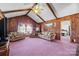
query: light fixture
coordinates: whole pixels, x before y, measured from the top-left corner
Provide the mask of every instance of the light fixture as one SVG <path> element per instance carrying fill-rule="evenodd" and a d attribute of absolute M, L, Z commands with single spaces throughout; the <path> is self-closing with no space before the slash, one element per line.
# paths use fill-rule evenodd
<path fill-rule="evenodd" d="M 76 39 L 74 39 L 74 42 L 76 42 Z"/>
<path fill-rule="evenodd" d="M 32 10 L 33 12 L 37 14 L 40 13 L 40 9 L 39 5 L 36 5 Z"/>

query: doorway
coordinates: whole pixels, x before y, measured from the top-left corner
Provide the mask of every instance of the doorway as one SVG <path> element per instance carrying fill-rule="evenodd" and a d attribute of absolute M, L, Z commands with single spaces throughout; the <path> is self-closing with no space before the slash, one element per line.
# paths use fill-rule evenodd
<path fill-rule="evenodd" d="M 71 21 L 69 20 L 64 20 L 66 21 L 61 21 L 61 28 L 60 33 L 61 41 L 64 42 L 70 42 L 70 38 L 71 28 Z"/>

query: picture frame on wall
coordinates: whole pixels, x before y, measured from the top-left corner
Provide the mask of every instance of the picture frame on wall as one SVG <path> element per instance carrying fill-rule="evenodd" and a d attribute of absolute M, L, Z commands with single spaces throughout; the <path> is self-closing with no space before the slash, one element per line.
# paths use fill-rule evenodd
<path fill-rule="evenodd" d="M 50 28 L 52 27 L 55 27 L 56 25 L 56 23 L 49 23 L 45 25 Z"/>

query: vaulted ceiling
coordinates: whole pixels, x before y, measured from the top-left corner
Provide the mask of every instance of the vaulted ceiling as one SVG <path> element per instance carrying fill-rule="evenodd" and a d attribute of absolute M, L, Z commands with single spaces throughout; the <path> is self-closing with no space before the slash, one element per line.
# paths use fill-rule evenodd
<path fill-rule="evenodd" d="M 77 3 L 37 3 L 39 4 L 31 3 L 0 3 L 0 8 L 2 11 L 3 13 L 4 11 L 5 16 L 9 18 L 12 17 L 23 15 L 27 15 L 37 22 L 38 23 L 50 20 L 54 20 L 54 19 L 66 16 L 74 14 L 79 13 L 79 6 L 78 8 L 79 4 Z M 40 13 L 36 14 L 31 10 L 32 8 L 36 6 L 37 5 L 39 5 L 40 11 Z"/>

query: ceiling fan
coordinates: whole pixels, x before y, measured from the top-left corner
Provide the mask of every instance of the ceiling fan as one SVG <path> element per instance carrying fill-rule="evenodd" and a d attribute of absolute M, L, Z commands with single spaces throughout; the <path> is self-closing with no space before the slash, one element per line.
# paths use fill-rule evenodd
<path fill-rule="evenodd" d="M 33 12 L 37 14 L 42 13 L 40 12 L 44 9 L 41 8 L 39 4 L 37 5 L 33 8 L 32 9 Z"/>

